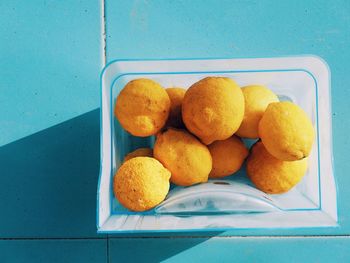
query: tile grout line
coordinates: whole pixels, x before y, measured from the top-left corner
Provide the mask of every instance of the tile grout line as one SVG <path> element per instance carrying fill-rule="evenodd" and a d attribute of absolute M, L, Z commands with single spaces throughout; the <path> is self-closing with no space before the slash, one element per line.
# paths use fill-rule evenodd
<path fill-rule="evenodd" d="M 248 238 L 257 239 L 264 239 L 268 238 L 275 239 L 298 239 L 303 238 L 307 239 L 322 238 L 350 238 L 350 235 L 346 234 L 342 235 L 288 235 L 290 236 L 284 235 L 279 236 L 273 235 L 262 235 L 260 236 L 255 235 L 226 236 L 162 236 L 136 237 L 120 237 L 116 236 L 111 238 L 110 240 L 117 239 L 209 239 L 215 240 L 218 239 L 250 239 Z"/>
<path fill-rule="evenodd" d="M 102 21 L 101 23 L 102 41 L 103 45 L 102 46 L 102 55 L 103 59 L 102 64 L 103 62 L 103 69 L 106 65 L 107 57 L 106 51 L 107 53 L 106 42 L 106 11 L 105 13 L 106 7 L 105 0 L 101 0 L 101 17 Z"/>
<path fill-rule="evenodd" d="M 246 238 L 263 239 L 267 238 L 278 239 L 293 239 L 304 238 L 308 239 L 319 238 L 350 238 L 350 235 L 346 234 L 344 235 L 309 235 L 281 236 L 267 235 L 261 236 L 251 236 L 247 235 L 243 236 L 154 236 L 144 237 L 140 236 L 130 237 L 124 237 L 112 236 L 108 235 L 104 237 L 97 238 L 97 237 L 55 237 L 24 237 L 4 238 L 0 238 L 0 241 L 28 241 L 39 240 L 37 241 L 44 240 L 42 241 L 49 240 L 107 240 L 107 248 L 108 248 L 107 252 L 109 255 L 109 240 L 118 239 L 242 239 Z"/>
<path fill-rule="evenodd" d="M 13 241 L 11 240 L 18 241 L 28 241 L 39 240 L 37 241 L 44 240 L 104 240 L 107 238 L 105 237 L 10 237 L 6 238 L 6 237 L 4 238 L 0 238 L 0 241 Z"/>
<path fill-rule="evenodd" d="M 101 8 L 102 16 L 101 14 L 102 20 L 101 26 L 102 28 L 102 37 L 103 47 L 102 45 L 103 69 L 106 65 L 107 61 L 107 48 L 106 33 L 107 31 L 106 26 L 107 28 L 106 21 L 106 0 L 101 0 Z M 110 261 L 109 248 L 109 235 L 107 234 L 105 239 L 106 241 L 106 258 L 107 263 L 111 262 Z"/>

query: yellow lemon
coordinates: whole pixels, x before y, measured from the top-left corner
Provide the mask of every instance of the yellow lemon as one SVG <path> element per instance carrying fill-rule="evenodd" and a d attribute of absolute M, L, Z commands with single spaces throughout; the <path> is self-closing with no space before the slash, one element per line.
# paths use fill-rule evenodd
<path fill-rule="evenodd" d="M 264 86 L 256 85 L 247 86 L 242 88 L 243 93 L 245 102 L 245 111 L 243 119 L 241 125 L 236 133 L 238 136 L 248 138 L 258 138 L 258 128 L 259 122 L 263 115 L 267 107 L 270 103 L 279 101 L 278 97 L 270 90 Z"/>
<path fill-rule="evenodd" d="M 137 157 L 153 157 L 153 150 L 150 148 L 139 148 L 127 154 L 124 158 L 124 162 L 130 159 Z"/>
<path fill-rule="evenodd" d="M 144 211 L 153 208 L 164 200 L 169 190 L 170 185 L 169 181 L 171 174 L 160 162 L 153 158 L 147 157 L 135 157 L 125 162 L 118 170 L 114 178 L 113 187 L 115 196 L 122 205 L 132 211 Z"/>
<path fill-rule="evenodd" d="M 133 135 L 143 137 L 154 135 L 163 127 L 168 117 L 170 109 L 170 99 L 165 89 L 153 80 L 141 78 L 130 81 L 119 94 L 116 101 L 115 111 L 115 115 L 124 129 Z"/>
<path fill-rule="evenodd" d="M 234 173 L 239 170 L 248 154 L 248 150 L 240 139 L 236 136 L 233 136 L 225 140 L 220 141 L 216 141 L 209 145 L 208 144 L 208 148 L 211 154 L 213 163 L 212 166 L 213 166 L 211 171 L 209 177 L 214 178 L 218 178 L 230 175 Z"/>
<path fill-rule="evenodd" d="M 171 102 L 170 109 L 170 113 L 167 122 L 166 126 L 174 127 L 176 128 L 180 128 L 184 127 L 184 124 L 183 124 L 181 111 L 182 107 L 182 102 L 185 95 L 186 90 L 182 88 L 174 87 L 172 88 L 167 88 L 166 91 L 167 92 Z"/>
<path fill-rule="evenodd" d="M 266 193 L 273 194 L 278 194 L 286 192 L 292 188 L 302 179 L 306 172 L 307 168 L 307 158 L 295 161 L 283 161 L 276 158 L 270 154 L 265 148 L 263 144 L 259 141 L 252 147 L 250 155 L 247 160 L 247 173 L 252 182 L 254 183 L 257 188 Z"/>
<path fill-rule="evenodd" d="M 212 159 L 209 151 L 207 147 L 194 137 L 194 136 L 183 130 L 170 129 L 158 135 L 154 147 L 154 157 L 160 161 L 171 173 L 171 182 L 181 186 L 187 186 L 199 183 L 205 182 L 208 180 L 208 176 L 212 168 Z"/>
<path fill-rule="evenodd" d="M 283 102 L 270 103 L 267 108 L 259 124 L 259 136 L 269 153 L 279 159 L 288 161 L 299 160 L 309 156 L 311 150 L 315 135 L 314 129 L 311 122 L 304 111 L 294 103 L 285 101 Z"/>
<path fill-rule="evenodd" d="M 224 140 L 232 136 L 238 129 L 243 119 L 244 111 L 244 98 L 241 90 L 237 84 L 232 79 L 224 77 L 207 77 L 193 84 L 187 91 L 184 98 L 182 108 L 182 117 L 187 129 L 199 138 L 200 138 L 203 143 L 209 144 L 217 140 Z"/>

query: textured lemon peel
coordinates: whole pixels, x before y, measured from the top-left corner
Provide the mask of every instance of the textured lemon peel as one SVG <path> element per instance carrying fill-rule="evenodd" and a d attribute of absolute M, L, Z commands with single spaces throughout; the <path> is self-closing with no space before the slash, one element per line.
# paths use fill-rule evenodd
<path fill-rule="evenodd" d="M 311 122 L 304 111 L 298 106 L 290 102 L 278 102 L 269 104 L 259 124 L 259 135 L 264 145 L 270 154 L 281 160 L 292 161 L 302 159 L 309 156 L 311 150 L 315 135 L 314 129 Z"/>
<path fill-rule="evenodd" d="M 126 84 L 126 86 L 122 89 L 117 98 L 114 113 L 123 128 L 133 135 L 143 137 L 154 135 L 163 127 L 168 118 L 170 107 L 170 100 L 166 91 L 157 82 L 147 79 L 141 79 L 143 78 L 133 80 Z"/>
<path fill-rule="evenodd" d="M 182 104 L 186 91 L 185 89 L 177 87 L 173 87 L 171 88 L 167 88 L 166 91 L 167 92 L 170 99 L 171 104 L 170 105 L 170 111 L 168 119 L 166 125 L 168 127 L 183 128 L 184 124 L 182 120 Z"/>
<path fill-rule="evenodd" d="M 258 85 L 251 85 L 242 87 L 242 91 L 244 96 L 245 106 L 245 110 L 243 120 L 239 128 L 235 134 L 241 137 L 254 139 L 259 137 L 258 132 L 258 128 L 259 122 L 263 115 L 268 105 L 273 102 L 278 102 L 279 100 L 276 94 L 275 94 L 270 90 L 264 86 Z"/>
<path fill-rule="evenodd" d="M 221 178 L 232 174 L 238 171 L 241 167 L 244 161 L 248 155 L 248 150 L 240 139 L 236 136 L 233 136 L 228 139 L 221 141 L 216 141 L 209 145 L 208 148 L 211 154 L 213 162 L 213 167 L 209 177 L 214 178 Z"/>
<path fill-rule="evenodd" d="M 208 144 L 212 143 L 213 141 L 226 139 L 232 136 L 238 129 L 242 121 L 244 113 L 244 98 L 241 90 L 237 84 L 231 79 L 222 77 L 207 77 L 193 84 L 187 91 L 184 98 L 182 108 L 182 117 L 187 129 L 199 138 L 200 138 L 203 143 Z"/>
<path fill-rule="evenodd" d="M 147 157 L 135 157 L 125 162 L 118 170 L 113 181 L 113 188 L 115 196 L 122 205 L 132 211 L 144 211 L 153 208 L 164 200 L 169 190 L 170 185 L 169 181 L 171 174 L 160 162 L 153 158 Z"/>
<path fill-rule="evenodd" d="M 286 192 L 293 188 L 296 184 L 300 182 L 307 170 L 307 158 L 295 161 L 283 161 L 276 158 L 270 154 L 265 148 L 262 142 L 258 141 L 251 149 L 251 152 L 247 160 L 247 174 L 257 188 L 269 194 L 278 194 Z"/>
<path fill-rule="evenodd" d="M 158 135 L 154 147 L 154 155 L 171 173 L 171 182 L 183 186 L 187 186 L 199 183 L 205 182 L 208 180 L 208 176 L 212 168 L 212 159 L 208 148 L 203 144 L 194 136 L 183 130 L 169 128 L 168 130 Z"/>

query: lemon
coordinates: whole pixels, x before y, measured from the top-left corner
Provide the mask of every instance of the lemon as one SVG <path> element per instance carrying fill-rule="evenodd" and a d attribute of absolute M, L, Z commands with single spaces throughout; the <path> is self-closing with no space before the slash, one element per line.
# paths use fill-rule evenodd
<path fill-rule="evenodd" d="M 238 136 L 248 138 L 258 138 L 258 126 L 261 119 L 268 105 L 272 102 L 279 102 L 278 97 L 269 89 L 263 86 L 259 85 L 252 85 L 241 88 L 243 93 L 245 102 L 245 111 L 243 119 L 241 125 L 236 133 Z"/>
<path fill-rule="evenodd" d="M 142 78 L 133 80 L 126 84 L 126 85 L 119 94 L 117 98 L 114 113 L 117 118 L 124 129 L 135 136 L 144 137 L 156 134 L 164 125 L 168 117 L 170 109 L 170 100 L 166 91 L 156 81 Z"/>
<path fill-rule="evenodd" d="M 150 148 L 139 148 L 127 154 L 124 158 L 124 162 L 130 159 L 137 157 L 153 157 L 153 150 Z"/>
<path fill-rule="evenodd" d="M 265 148 L 262 142 L 259 141 L 252 147 L 250 155 L 247 160 L 247 173 L 252 182 L 254 183 L 257 188 L 266 193 L 273 194 L 280 194 L 288 191 L 296 185 L 302 179 L 306 172 L 307 168 L 307 158 L 295 161 L 283 161 L 276 158 L 269 153 Z"/>
<path fill-rule="evenodd" d="M 311 122 L 304 111 L 294 103 L 285 101 L 286 102 L 277 102 L 269 104 L 259 124 L 259 135 L 268 152 L 277 158 L 283 160 L 290 161 L 302 159 L 310 155 L 315 135 L 314 129 Z"/>
<path fill-rule="evenodd" d="M 212 168 L 212 159 L 208 148 L 192 135 L 184 130 L 178 130 L 170 128 L 166 131 L 158 135 L 154 147 L 154 157 L 160 161 L 171 173 L 171 182 L 181 186 L 187 186 L 208 181 L 208 176 Z"/>
<path fill-rule="evenodd" d="M 220 141 L 216 141 L 209 145 L 208 144 L 208 148 L 212 156 L 213 166 L 209 176 L 212 178 L 218 178 L 230 175 L 234 173 L 239 170 L 248 154 L 248 150 L 240 139 L 236 136 L 233 136 L 225 140 Z"/>
<path fill-rule="evenodd" d="M 113 184 L 113 188 L 115 196 L 122 205 L 132 211 L 144 211 L 153 208 L 164 200 L 169 190 L 170 185 L 169 180 L 171 174 L 160 162 L 153 158 L 147 157 L 135 157 L 125 162 L 118 170 L 114 178 Z"/>
<path fill-rule="evenodd" d="M 180 128 L 184 127 L 184 124 L 183 124 L 181 111 L 182 107 L 182 102 L 185 95 L 186 90 L 182 88 L 174 87 L 172 88 L 167 88 L 166 91 L 167 92 L 171 102 L 170 109 L 170 113 L 167 122 L 166 126 L 172 126 L 170 127 Z"/>
<path fill-rule="evenodd" d="M 224 77 L 207 77 L 193 84 L 187 91 L 184 98 L 182 108 L 182 115 L 186 128 L 195 135 L 204 143 L 208 145 L 214 141 L 219 140 L 224 140 L 232 136 L 238 129 L 243 119 L 244 111 L 244 98 L 241 90 L 237 84 L 232 79 Z"/>

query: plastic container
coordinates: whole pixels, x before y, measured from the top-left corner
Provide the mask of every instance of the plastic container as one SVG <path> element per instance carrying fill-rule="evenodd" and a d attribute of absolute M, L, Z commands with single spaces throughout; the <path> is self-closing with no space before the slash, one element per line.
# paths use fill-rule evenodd
<path fill-rule="evenodd" d="M 310 227 L 333 226 L 337 225 L 336 191 L 332 161 L 331 112 L 330 97 L 330 74 L 327 65 L 319 58 L 312 56 L 297 57 L 240 59 L 135 60 L 117 60 L 107 65 L 102 74 L 101 81 L 102 96 L 101 107 L 101 169 L 98 187 L 97 202 L 97 224 L 98 232 L 106 233 L 132 231 L 181 231 L 237 229 Z M 122 207 L 114 197 L 112 189 L 113 176 L 123 160 L 125 154 L 141 146 L 152 146 L 154 139 L 133 137 L 123 130 L 113 114 L 116 97 L 125 84 L 132 79 L 144 77 L 153 79 L 165 87 L 176 86 L 188 88 L 191 84 L 207 76 L 225 76 L 233 78 L 239 85 L 260 84 L 265 85 L 278 94 L 281 100 L 291 100 L 303 108 L 311 119 L 316 131 L 316 136 L 312 152 L 309 159 L 309 167 L 307 173 L 301 183 L 287 193 L 279 195 L 268 195 L 256 189 L 246 177 L 244 168 L 235 175 L 222 180 L 211 180 L 207 183 L 185 188 L 181 187 L 173 187 L 164 202 L 153 210 L 141 213 L 132 212 Z M 245 143 L 252 144 L 251 140 Z"/>

